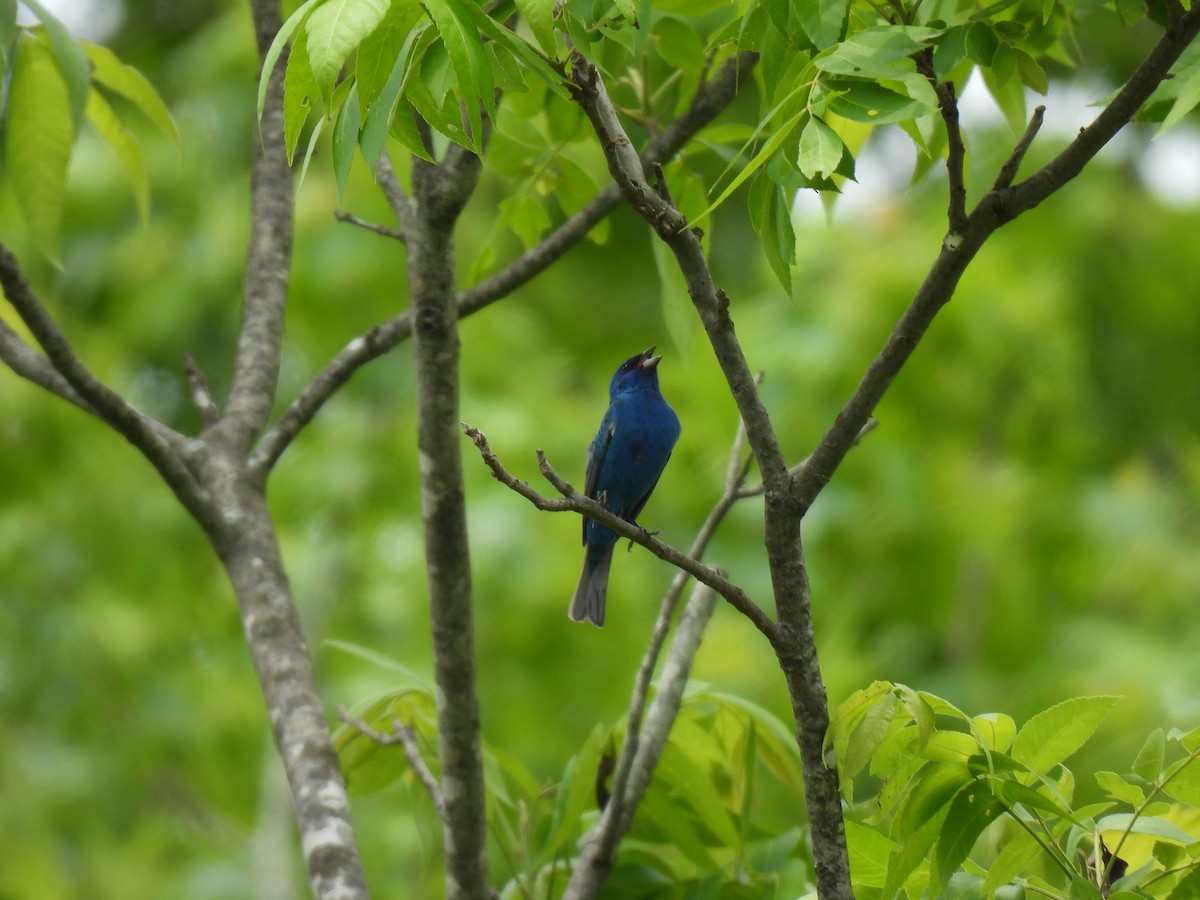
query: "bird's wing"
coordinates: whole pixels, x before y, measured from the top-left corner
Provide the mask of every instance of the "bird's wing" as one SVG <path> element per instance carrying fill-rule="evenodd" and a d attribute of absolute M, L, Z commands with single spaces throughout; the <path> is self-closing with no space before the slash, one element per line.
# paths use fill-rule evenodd
<path fill-rule="evenodd" d="M 585 496 L 596 500 L 596 486 L 599 473 L 603 466 L 604 460 L 616 431 L 616 423 L 612 421 L 607 411 L 598 432 L 589 446 L 584 492 Z M 583 520 L 583 542 L 586 546 L 587 538 L 587 520 L 586 516 Z"/>
<path fill-rule="evenodd" d="M 635 504 L 631 507 L 627 513 L 622 513 L 622 517 L 636 524 L 637 517 L 645 506 L 654 490 L 669 459 L 671 454 L 669 453 L 654 481 L 647 490 Z"/>

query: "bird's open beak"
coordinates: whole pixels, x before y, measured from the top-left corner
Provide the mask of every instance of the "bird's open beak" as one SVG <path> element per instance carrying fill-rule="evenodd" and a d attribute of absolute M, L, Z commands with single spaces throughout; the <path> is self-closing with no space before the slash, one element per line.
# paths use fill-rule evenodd
<path fill-rule="evenodd" d="M 662 355 L 654 356 L 654 351 L 657 345 L 653 345 L 641 354 L 641 366 L 646 369 L 650 370 L 654 370 L 662 359 Z"/>

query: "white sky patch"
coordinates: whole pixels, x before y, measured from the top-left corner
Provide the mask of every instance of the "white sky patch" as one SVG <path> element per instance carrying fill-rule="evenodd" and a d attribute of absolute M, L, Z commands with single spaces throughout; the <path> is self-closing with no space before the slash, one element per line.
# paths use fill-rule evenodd
<path fill-rule="evenodd" d="M 1161 202 L 1180 208 L 1200 204 L 1200 129 L 1186 121 L 1149 141 L 1146 130 L 1136 134 L 1124 129 L 1101 151 L 1099 159 L 1133 159 L 1146 188 Z M 896 127 L 881 127 L 856 159 L 856 182 L 847 182 L 835 203 L 835 215 L 853 217 L 872 214 L 899 201 L 909 184 L 917 152 L 909 138 Z M 1053 82 L 1047 97 L 1027 91 L 1027 108 L 1030 114 L 1039 104 L 1046 107 L 1043 124 L 1037 140 L 1069 141 L 1096 118 L 1102 108 L 1094 104 L 1108 96 L 1111 89 L 1099 83 Z M 970 145 L 972 131 L 1005 127 L 1005 118 L 977 71 L 971 75 L 959 98 L 960 121 Z M 825 217 L 825 208 L 817 191 L 803 190 L 796 197 L 793 214 L 801 221 Z"/>
<path fill-rule="evenodd" d="M 68 29 L 74 37 L 96 43 L 103 43 L 113 35 L 122 23 L 125 14 L 124 5 L 120 0 L 41 0 L 41 4 Z M 25 25 L 36 24 L 38 20 L 35 15 L 23 6 L 18 6 L 18 23 Z"/>

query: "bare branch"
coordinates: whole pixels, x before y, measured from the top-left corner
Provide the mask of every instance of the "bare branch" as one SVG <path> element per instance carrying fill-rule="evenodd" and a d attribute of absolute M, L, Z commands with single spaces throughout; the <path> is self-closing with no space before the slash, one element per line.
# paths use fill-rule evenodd
<path fill-rule="evenodd" d="M 55 368 L 47 357 L 30 346 L 0 318 L 0 358 L 18 375 L 71 403 L 87 412 L 98 416 L 94 409 L 79 395 Z"/>
<path fill-rule="evenodd" d="M 776 637 L 776 626 L 770 618 L 741 588 L 734 584 L 719 570 L 659 540 L 645 529 L 614 514 L 597 501 L 580 493 L 556 472 L 540 450 L 537 454 L 541 473 L 563 496 L 559 499 L 546 497 L 508 471 L 491 449 L 485 434 L 463 422 L 462 429 L 472 440 L 496 479 L 530 501 L 537 509 L 554 512 L 575 511 L 603 524 L 619 535 L 648 549 L 651 553 L 711 587 L 747 618 L 771 641 Z"/>
<path fill-rule="evenodd" d="M 807 466 L 795 476 L 795 495 L 802 513 L 806 511 L 832 476 L 892 382 L 925 333 L 938 311 L 950 300 L 965 269 L 990 235 L 999 227 L 1037 205 L 1076 175 L 1135 114 L 1200 30 L 1200 5 L 1195 6 L 1174 26 L 1168 27 L 1162 38 L 1111 103 L 1057 157 L 1021 183 L 987 193 L 968 216 L 966 228 L 958 235 L 949 235 L 909 307 L 895 325 L 883 348 L 870 364 L 854 393 L 814 450 Z"/>
<path fill-rule="evenodd" d="M 478 180 L 482 164 L 475 155 L 450 148 L 440 164 L 413 161 L 413 224 L 407 233 L 409 290 L 412 296 L 418 449 L 421 457 L 422 514 L 437 699 L 438 738 L 445 802 L 446 889 L 449 900 L 484 897 L 490 892 L 486 846 L 487 828 L 479 703 L 477 688 L 472 590 L 459 417 L 459 319 L 456 306 L 453 229 Z"/>
<path fill-rule="evenodd" d="M 738 493 L 737 498 L 742 499 L 762 495 L 766 488 L 761 484 L 742 488 Z M 857 446 L 863 438 L 877 427 L 880 422 L 872 416 L 859 432 L 859 433 L 851 447 Z M 808 464 L 811 456 L 789 468 L 789 473 L 793 478 L 797 478 Z"/>
<path fill-rule="evenodd" d="M 191 395 L 193 404 L 200 415 L 203 423 L 206 428 L 212 425 L 218 420 L 220 412 L 213 400 L 209 389 L 206 377 L 194 358 L 191 354 L 184 354 L 184 369 L 191 388 Z"/>
<path fill-rule="evenodd" d="M 613 793 L 596 830 L 583 850 L 564 894 L 564 900 L 588 900 L 598 896 L 613 865 L 618 843 L 631 825 L 636 808 L 644 796 L 678 713 L 689 673 L 706 627 L 715 607 L 717 595 L 708 585 L 697 584 L 681 618 L 639 741 L 630 746 L 628 733 L 621 760 L 630 759 L 619 789 L 615 777 Z"/>
<path fill-rule="evenodd" d="M 698 233 L 688 228 L 686 218 L 647 183 L 641 160 L 634 151 L 597 69 L 579 53 L 573 53 L 571 59 L 574 96 L 588 116 L 603 148 L 611 174 L 626 200 L 654 229 L 675 255 L 689 292 L 747 429 L 748 438 L 767 484 L 786 491 L 788 482 L 786 465 L 769 417 L 739 343 L 728 310 L 728 298 L 713 283 Z"/>
<path fill-rule="evenodd" d="M 354 728 L 373 741 L 384 746 L 401 746 L 414 773 L 425 789 L 440 819 L 446 821 L 445 803 L 440 786 L 423 758 L 415 731 L 398 717 L 392 720 L 394 731 L 391 735 L 376 730 L 363 720 L 352 715 L 343 707 L 338 706 L 338 715 L 341 721 Z"/>
<path fill-rule="evenodd" d="M 947 215 L 950 233 L 959 235 L 965 230 L 967 221 L 965 180 L 964 173 L 965 149 L 959 122 L 959 113 L 955 89 L 952 82 L 939 82 L 934 68 L 932 48 L 927 48 L 914 56 L 918 71 L 930 82 L 939 100 L 939 109 L 947 135 L 947 156 L 946 161 L 948 189 L 949 194 Z"/>
<path fill-rule="evenodd" d="M 285 148 L 283 102 L 286 55 L 278 60 L 269 80 L 254 153 L 251 176 L 251 229 L 243 291 L 242 314 L 229 394 L 219 421 L 209 430 L 209 440 L 245 456 L 265 427 L 275 398 L 280 364 L 293 235 L 293 176 Z M 279 28 L 279 3 L 268 0 L 256 0 L 252 5 L 258 48 L 262 59 Z"/>
<path fill-rule="evenodd" d="M 342 210 L 335 210 L 334 215 L 338 221 L 348 223 L 383 236 L 404 242 L 404 234 L 401 230 L 381 225 L 364 219 Z"/>
<path fill-rule="evenodd" d="M 993 185 L 994 190 L 1001 190 L 1010 186 L 1015 178 L 1021 163 L 1042 125 L 1045 111 L 1045 105 L 1040 105 L 1035 108 L 1034 112 L 1022 137 L 1018 142 L 1008 160 L 1003 164 Z"/>
<path fill-rule="evenodd" d="M 132 406 L 119 394 L 100 381 L 77 356 L 67 339 L 27 282 L 14 255 L 0 244 L 0 287 L 17 313 L 41 346 L 54 369 L 88 409 L 108 424 L 138 448 L 155 467 L 186 508 L 204 522 L 211 514 L 204 492 L 181 457 L 186 438 Z M 27 353 L 12 350 L 13 358 L 32 373 L 45 377 L 48 388 L 61 396 L 67 396 L 54 388 L 63 386 L 58 380 L 48 376 L 32 348 L 26 347 Z M 15 334 L 5 340 L 6 346 L 19 339 Z"/>

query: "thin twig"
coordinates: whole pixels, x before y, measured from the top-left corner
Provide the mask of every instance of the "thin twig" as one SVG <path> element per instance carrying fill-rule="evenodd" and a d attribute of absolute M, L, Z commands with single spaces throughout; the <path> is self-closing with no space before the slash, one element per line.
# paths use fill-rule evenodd
<path fill-rule="evenodd" d="M 191 388 L 191 396 L 193 404 L 197 410 L 205 427 L 213 425 L 219 418 L 220 412 L 211 395 L 206 377 L 193 356 L 189 353 L 184 354 L 184 369 Z"/>
<path fill-rule="evenodd" d="M 398 718 L 391 720 L 394 730 L 392 734 L 383 733 L 373 728 L 363 720 L 352 715 L 343 707 L 339 706 L 337 712 L 341 721 L 357 730 L 371 740 L 383 746 L 401 746 L 408 762 L 414 773 L 425 789 L 441 821 L 445 824 L 446 816 L 444 800 L 440 786 L 423 758 L 416 733 L 411 727 Z"/>
<path fill-rule="evenodd" d="M 83 399 L 56 369 L 48 357 L 31 347 L 0 318 L 0 358 L 18 375 L 93 415 L 99 414 Z"/>
<path fill-rule="evenodd" d="M 1015 146 L 1013 152 L 1000 169 L 994 184 L 994 190 L 1003 190 L 1011 185 L 1016 176 L 1023 158 L 1034 140 L 1042 125 L 1045 111 L 1045 105 L 1039 105 L 1035 109 L 1026 129 L 1021 138 Z"/>
<path fill-rule="evenodd" d="M 65 336 L 26 280 L 15 255 L 0 244 L 0 288 L 36 340 L 59 375 L 94 413 L 138 448 L 155 467 L 186 508 L 202 522 L 210 521 L 211 513 L 203 491 L 181 458 L 185 437 L 137 409 L 93 374 L 77 355 Z M 26 361 L 32 362 L 32 358 L 25 354 Z"/>
<path fill-rule="evenodd" d="M 404 233 L 400 229 L 392 228 L 364 219 L 342 210 L 335 210 L 334 215 L 338 221 L 348 223 L 383 236 L 397 240 L 403 243 L 405 239 Z"/>
<path fill-rule="evenodd" d="M 947 215 L 950 234 L 962 235 L 967 225 L 965 178 L 964 172 L 965 147 L 961 132 L 957 99 L 953 82 L 940 82 L 934 69 L 932 48 L 926 48 L 913 57 L 919 72 L 930 82 L 939 100 L 939 109 L 947 135 L 947 155 L 946 160 L 948 191 L 948 202 Z"/>

